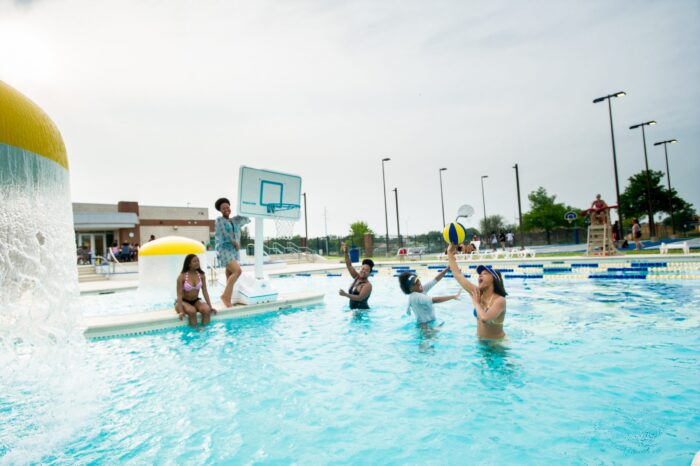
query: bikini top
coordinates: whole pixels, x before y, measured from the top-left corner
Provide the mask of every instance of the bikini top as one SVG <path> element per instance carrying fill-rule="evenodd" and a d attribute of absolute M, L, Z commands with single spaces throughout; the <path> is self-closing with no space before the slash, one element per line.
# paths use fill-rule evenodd
<path fill-rule="evenodd" d="M 504 321 L 505 317 L 505 308 L 504 311 L 497 317 L 493 319 L 485 321 L 483 322 L 489 325 L 499 325 L 503 326 Z M 473 313 L 474 317 L 478 319 L 478 315 L 476 309 L 473 309 Z M 494 298 L 492 298 L 491 302 L 488 307 L 486 307 L 487 312 L 492 303 Z M 500 322 L 495 320 L 501 318 Z"/>
<path fill-rule="evenodd" d="M 202 287 L 202 279 L 200 274 L 198 272 L 198 282 L 193 287 L 189 281 L 189 275 L 186 271 L 183 287 L 184 292 L 199 291 Z"/>

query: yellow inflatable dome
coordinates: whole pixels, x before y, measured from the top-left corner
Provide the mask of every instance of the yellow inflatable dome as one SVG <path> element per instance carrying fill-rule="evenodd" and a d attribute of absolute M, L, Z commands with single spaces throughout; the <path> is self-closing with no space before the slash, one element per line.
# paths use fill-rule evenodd
<path fill-rule="evenodd" d="M 59 131 L 47 114 L 33 102 L 18 91 L 0 80 L 0 145 L 5 145 L 20 149 L 53 161 L 65 169 L 69 169 L 65 145 Z"/>
<path fill-rule="evenodd" d="M 173 236 L 168 236 L 151 241 L 142 246 L 139 250 L 139 257 L 165 255 L 176 255 L 199 254 L 205 253 L 206 249 L 202 243 L 188 238 Z"/>

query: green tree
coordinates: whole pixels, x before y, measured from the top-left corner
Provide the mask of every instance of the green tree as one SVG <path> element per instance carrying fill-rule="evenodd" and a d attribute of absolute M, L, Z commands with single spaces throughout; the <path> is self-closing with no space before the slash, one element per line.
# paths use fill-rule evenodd
<path fill-rule="evenodd" d="M 535 191 L 531 192 L 528 196 L 531 206 L 531 210 L 523 215 L 523 228 L 526 230 L 543 230 L 546 232 L 547 244 L 551 244 L 550 234 L 553 229 L 559 227 L 568 227 L 569 224 L 564 217 L 567 211 L 581 212 L 580 210 L 555 201 L 556 195 L 549 196 L 544 187 L 540 187 Z"/>
<path fill-rule="evenodd" d="M 500 215 L 492 215 L 482 219 L 479 224 L 481 233 L 484 238 L 489 235 L 493 232 L 499 233 L 501 230 L 506 231 L 509 226 L 507 225 L 504 217 Z"/>
<path fill-rule="evenodd" d="M 691 221 L 695 212 L 692 205 L 679 196 L 675 189 L 671 189 L 670 196 L 668 189 L 664 188 L 663 183 L 664 173 L 660 171 L 649 170 L 652 215 L 662 211 L 670 216 L 671 206 L 673 210 L 676 229 L 680 230 L 683 224 Z M 646 170 L 629 177 L 629 184 L 620 196 L 621 210 L 624 218 L 630 220 L 634 218 L 643 218 L 648 217 L 648 203 Z M 670 217 L 663 222 L 669 226 Z"/>
<path fill-rule="evenodd" d="M 360 221 L 356 221 L 350 225 L 350 236 L 349 238 L 352 244 L 356 246 L 360 246 L 364 245 L 364 234 L 368 233 L 373 235 L 374 233 L 368 226 L 366 222 Z"/>

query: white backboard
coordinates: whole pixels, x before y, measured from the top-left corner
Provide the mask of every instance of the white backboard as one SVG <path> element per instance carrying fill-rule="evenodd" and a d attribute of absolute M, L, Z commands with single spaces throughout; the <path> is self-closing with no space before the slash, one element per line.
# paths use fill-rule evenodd
<path fill-rule="evenodd" d="M 300 219 L 301 209 L 301 177 L 295 175 L 263 169 L 257 169 L 241 165 L 239 175 L 239 193 L 238 200 L 239 204 L 238 213 L 243 216 L 263 218 L 278 218 L 296 220 Z"/>

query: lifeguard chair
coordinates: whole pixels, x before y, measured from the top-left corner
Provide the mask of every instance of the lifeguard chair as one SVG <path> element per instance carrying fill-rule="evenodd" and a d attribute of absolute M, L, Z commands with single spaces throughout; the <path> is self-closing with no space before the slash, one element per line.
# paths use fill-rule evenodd
<path fill-rule="evenodd" d="M 598 255 L 602 256 L 617 255 L 618 251 L 614 245 L 612 227 L 610 219 L 610 209 L 619 207 L 615 205 L 609 206 L 605 205 L 605 207 L 599 208 L 592 207 L 582 212 L 582 215 L 589 215 L 591 221 L 588 228 L 587 249 L 586 255 Z"/>

